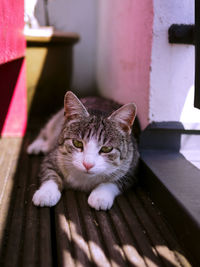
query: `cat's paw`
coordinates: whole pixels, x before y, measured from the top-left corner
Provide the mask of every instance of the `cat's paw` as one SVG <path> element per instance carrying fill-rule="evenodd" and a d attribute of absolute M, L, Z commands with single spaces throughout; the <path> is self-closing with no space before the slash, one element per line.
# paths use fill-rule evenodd
<path fill-rule="evenodd" d="M 43 206 L 50 207 L 54 206 L 57 204 L 61 197 L 61 193 L 58 189 L 58 188 L 57 184 L 53 181 L 48 181 L 43 184 L 42 185 L 35 193 L 32 200 L 35 206 L 45 207 Z"/>
<path fill-rule="evenodd" d="M 49 148 L 48 149 L 48 145 L 46 141 L 42 139 L 36 139 L 35 141 L 28 146 L 27 151 L 28 154 L 33 154 L 37 155 L 41 153 L 45 154 L 47 153 Z"/>
<path fill-rule="evenodd" d="M 98 193 L 94 192 L 92 192 L 89 197 L 88 200 L 88 204 L 93 208 L 97 210 L 107 210 L 111 208 L 113 204 L 113 198 L 107 195 L 99 195 Z"/>
<path fill-rule="evenodd" d="M 95 189 L 91 192 L 88 198 L 88 204 L 93 208 L 97 210 L 107 210 L 111 208 L 113 204 L 115 197 L 120 193 L 118 187 L 115 185 L 110 183 L 106 184 L 107 183 L 103 184 L 102 184 Z"/>

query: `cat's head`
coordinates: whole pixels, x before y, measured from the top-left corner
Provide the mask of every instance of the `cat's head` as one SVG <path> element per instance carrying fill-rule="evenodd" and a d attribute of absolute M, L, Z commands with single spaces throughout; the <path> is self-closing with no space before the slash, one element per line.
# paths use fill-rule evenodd
<path fill-rule="evenodd" d="M 132 155 L 131 130 L 136 114 L 136 106 L 132 102 L 121 107 L 108 116 L 104 116 L 101 114 L 91 114 L 77 97 L 71 92 L 66 92 L 64 103 L 65 116 L 66 120 L 61 134 L 59 143 L 62 149 L 62 153 L 66 155 L 66 164 L 68 164 L 77 171 L 83 174 L 87 174 L 91 176 L 98 175 L 108 175 L 114 173 L 116 169 L 123 167 L 123 165 L 131 161 L 126 158 Z"/>

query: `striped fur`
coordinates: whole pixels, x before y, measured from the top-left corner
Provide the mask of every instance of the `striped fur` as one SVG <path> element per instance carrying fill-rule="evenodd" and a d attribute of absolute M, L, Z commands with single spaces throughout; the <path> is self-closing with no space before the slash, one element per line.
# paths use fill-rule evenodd
<path fill-rule="evenodd" d="M 131 128 L 136 114 L 136 110 L 134 104 L 127 104 L 120 108 L 120 105 L 112 101 L 99 98 L 85 98 L 80 101 L 73 93 L 68 92 L 65 97 L 65 108 L 54 116 L 41 131 L 36 140 L 28 147 L 28 153 L 34 153 L 39 151 L 47 153 L 41 166 L 40 175 L 42 185 L 50 180 L 54 181 L 57 185 L 60 193 L 65 186 L 88 192 L 96 190 L 88 200 L 89 204 L 97 209 L 111 208 L 112 203 L 105 203 L 106 200 L 95 200 L 95 192 L 99 192 L 98 187 L 105 192 L 106 185 L 115 192 L 110 199 L 114 198 L 117 194 L 116 192 L 121 192 L 125 190 L 136 183 L 136 172 L 138 163 L 139 155 L 136 142 L 131 132 Z M 79 140 L 83 145 L 82 149 L 75 147 L 72 140 Z M 101 152 L 101 147 L 112 147 L 112 151 L 105 153 Z M 41 143 L 42 139 L 48 150 L 43 149 Z M 38 139 L 41 147 L 36 149 L 33 144 L 38 144 Z M 84 168 L 85 165 L 90 167 L 89 171 Z M 40 206 L 38 199 L 35 204 Z M 118 189 L 113 189 L 112 183 Z M 46 206 L 50 206 L 47 202 Z"/>

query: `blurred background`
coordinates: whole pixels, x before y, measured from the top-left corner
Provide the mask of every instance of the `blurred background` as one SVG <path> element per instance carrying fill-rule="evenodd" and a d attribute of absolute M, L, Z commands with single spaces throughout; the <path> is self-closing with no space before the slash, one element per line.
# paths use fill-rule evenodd
<path fill-rule="evenodd" d="M 25 12 L 32 12 L 38 22 L 33 27 L 53 26 L 54 32 L 59 32 L 59 37 L 38 39 L 41 35 L 30 38 L 30 31 L 25 37 L 27 42 L 26 57 L 28 88 L 28 110 L 33 95 L 37 92 L 41 92 L 41 96 L 35 97 L 35 106 L 44 101 L 47 95 L 56 101 L 59 96 L 58 102 L 62 105 L 62 98 L 65 90 L 73 90 L 79 97 L 87 95 L 99 95 L 113 99 L 121 103 L 134 101 L 138 108 L 138 115 L 143 130 L 151 121 L 177 121 L 185 123 L 194 123 L 199 122 L 199 110 L 193 107 L 194 97 L 194 46 L 187 44 L 175 44 L 169 43 L 168 36 L 169 27 L 173 24 L 194 24 L 194 0 L 171 0 L 162 2 L 158 0 L 108 0 L 84 0 L 25 0 Z M 12 23 L 10 27 L 11 31 L 5 34 L 10 35 L 15 31 L 14 38 L 23 44 L 22 27 L 23 0 L 18 6 L 12 5 L 12 12 L 19 14 L 18 18 L 20 24 Z M 47 85 L 47 79 L 43 82 L 37 78 L 38 88 L 36 89 L 36 80 L 33 74 L 36 70 L 40 70 L 40 78 L 48 73 L 49 84 Z M 13 55 L 16 45 L 10 53 L 6 47 L 1 54 Z M 6 15 L 2 12 L 2 22 L 6 29 Z M 43 56 L 39 54 L 40 48 L 46 46 Z M 30 57 L 28 54 L 34 47 L 38 49 Z M 66 77 L 60 72 L 60 78 L 58 73 L 66 68 Z M 60 41 L 60 48 L 55 51 L 55 47 Z M 43 92 L 44 84 L 50 89 Z M 2 0 L 3 5 L 7 5 L 6 1 Z M 49 102 L 52 107 L 57 105 Z M 49 67 L 55 67 L 49 72 Z M 41 57 L 41 64 L 34 62 L 38 62 Z M 59 93 L 59 86 L 63 88 Z M 22 49 L 19 55 L 23 56 Z M 28 83 L 31 79 L 32 84 Z M 63 43 L 66 43 L 65 49 Z"/>
<path fill-rule="evenodd" d="M 118 101 L 123 102 L 135 101 L 138 106 L 139 116 L 143 128 L 151 121 L 175 121 L 194 122 L 199 120 L 199 111 L 193 107 L 194 63 L 194 47 L 190 45 L 169 44 L 168 37 L 168 29 L 173 24 L 194 24 L 194 1 L 188 0 L 171 0 L 162 2 L 158 0 L 147 0 L 141 1 L 133 0 L 119 1 L 121 0 L 100 1 L 84 0 L 67 0 L 39 0 L 36 5 L 35 14 L 41 26 L 47 24 L 45 12 L 48 12 L 48 23 L 60 31 L 67 32 L 77 32 L 81 39 L 74 49 L 74 71 L 72 87 L 82 93 L 93 93 L 97 90 L 104 96 L 113 98 Z"/>

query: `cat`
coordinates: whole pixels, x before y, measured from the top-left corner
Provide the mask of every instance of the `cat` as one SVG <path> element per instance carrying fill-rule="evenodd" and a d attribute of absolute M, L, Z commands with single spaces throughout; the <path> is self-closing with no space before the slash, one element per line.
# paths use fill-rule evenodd
<path fill-rule="evenodd" d="M 39 175 L 41 179 L 41 185 L 38 190 L 34 193 L 32 201 L 37 206 L 46 206 L 50 207 L 56 205 L 60 199 L 62 190 L 66 187 L 84 191 L 89 193 L 88 204 L 93 208 L 97 210 L 107 210 L 112 207 L 115 197 L 137 182 L 136 173 L 139 158 L 139 154 L 136 141 L 132 133 L 132 126 L 136 116 L 136 107 L 134 103 L 126 104 L 122 106 L 112 101 L 94 97 L 89 97 L 79 100 L 77 96 L 70 91 L 65 94 L 64 101 L 64 108 L 54 115 L 40 132 L 35 141 L 27 147 L 28 154 L 37 154 L 41 152 L 45 154 L 41 167 Z"/>

